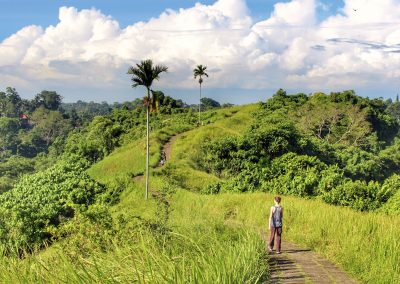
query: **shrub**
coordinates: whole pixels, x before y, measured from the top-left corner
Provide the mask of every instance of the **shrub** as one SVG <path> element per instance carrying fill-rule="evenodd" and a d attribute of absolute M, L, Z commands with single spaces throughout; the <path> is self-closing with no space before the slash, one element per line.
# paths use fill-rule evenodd
<path fill-rule="evenodd" d="M 379 183 L 375 182 L 371 182 L 367 183 L 364 181 L 357 180 L 355 181 L 348 180 L 322 196 L 324 201 L 331 204 L 344 206 L 348 206 L 354 209 L 362 211 L 366 211 L 376 209 L 382 204 L 377 198 L 378 193 L 380 189 Z"/>
<path fill-rule="evenodd" d="M 400 215 L 400 191 L 397 191 L 387 202 L 387 203 L 383 205 L 380 209 L 381 212 L 392 215 Z"/>
<path fill-rule="evenodd" d="M 396 174 L 395 174 L 385 180 L 379 192 L 378 193 L 377 198 L 382 202 L 386 202 L 394 195 L 398 192 L 400 192 L 400 176 Z"/>
<path fill-rule="evenodd" d="M 317 189 L 321 176 L 321 171 L 327 168 L 327 166 L 316 158 L 305 155 L 298 155 L 294 153 L 288 153 L 273 160 L 269 170 L 267 170 L 263 178 L 262 189 L 266 191 L 274 192 L 284 194 L 291 194 L 299 196 L 311 196 L 317 194 Z"/>
<path fill-rule="evenodd" d="M 343 170 L 342 170 L 336 165 L 332 166 L 330 166 L 326 169 L 321 171 L 320 175 L 320 179 L 318 185 L 318 189 L 317 191 L 318 195 L 324 194 L 331 191 L 332 190 L 342 184 L 345 180 Z"/>
<path fill-rule="evenodd" d="M 54 228 L 64 221 L 74 216 L 75 210 L 85 210 L 87 206 L 94 203 L 96 199 L 96 195 L 104 191 L 104 187 L 97 183 L 86 174 L 85 170 L 88 164 L 87 161 L 72 157 L 68 160 L 62 161 L 47 170 L 33 175 L 25 176 L 19 181 L 13 189 L 5 193 L 0 196 L 0 215 L 2 215 L 3 225 L 0 231 L 0 241 L 3 245 L 30 248 L 43 245 L 43 243 L 51 239 Z"/>

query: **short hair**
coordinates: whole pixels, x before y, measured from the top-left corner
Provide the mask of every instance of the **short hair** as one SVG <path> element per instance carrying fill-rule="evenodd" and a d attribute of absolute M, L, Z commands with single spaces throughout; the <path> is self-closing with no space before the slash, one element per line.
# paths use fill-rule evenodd
<path fill-rule="evenodd" d="M 276 202 L 280 203 L 281 201 L 281 197 L 279 196 L 275 196 L 274 199 Z"/>

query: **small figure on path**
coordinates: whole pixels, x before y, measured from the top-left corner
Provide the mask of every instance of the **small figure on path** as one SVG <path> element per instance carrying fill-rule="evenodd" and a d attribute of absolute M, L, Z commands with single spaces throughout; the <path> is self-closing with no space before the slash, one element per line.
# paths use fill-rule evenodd
<path fill-rule="evenodd" d="M 159 162 L 159 166 L 164 166 L 164 165 L 166 161 L 166 154 L 164 150 L 162 150 L 161 153 L 161 158 Z"/>
<path fill-rule="evenodd" d="M 283 211 L 283 207 L 280 206 L 281 198 L 282 197 L 277 196 L 275 198 L 274 196 L 274 201 L 275 205 L 271 207 L 269 219 L 270 238 L 268 248 L 270 252 L 272 252 L 274 247 L 275 235 L 276 237 L 276 245 L 277 253 L 280 254 L 281 252 L 281 243 L 282 225 Z"/>

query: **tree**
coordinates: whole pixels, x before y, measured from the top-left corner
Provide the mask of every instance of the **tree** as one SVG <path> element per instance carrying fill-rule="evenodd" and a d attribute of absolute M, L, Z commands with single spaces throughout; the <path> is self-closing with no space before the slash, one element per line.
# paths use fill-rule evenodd
<path fill-rule="evenodd" d="M 5 117 L 14 118 L 19 117 L 22 100 L 21 99 L 15 88 L 7 87 L 5 92 L 0 92 L 0 117 Z"/>
<path fill-rule="evenodd" d="M 30 134 L 35 135 L 41 139 L 45 144 L 45 148 L 49 147 L 52 142 L 54 142 L 57 137 L 65 137 L 70 130 L 70 125 L 68 120 L 64 119 L 62 114 L 58 111 L 54 110 L 49 110 L 43 107 L 39 107 L 31 116 L 31 121 L 34 127 Z"/>
<path fill-rule="evenodd" d="M 33 103 L 37 109 L 41 106 L 45 107 L 46 109 L 53 110 L 58 110 L 62 102 L 62 97 L 54 91 L 48 91 L 44 90 L 39 94 L 37 94 L 33 100 Z"/>
<path fill-rule="evenodd" d="M 153 90 L 151 91 L 152 95 L 151 103 L 150 107 L 152 112 L 158 112 L 160 108 L 160 105 L 164 99 L 165 96 L 163 92 L 161 91 L 155 91 Z"/>
<path fill-rule="evenodd" d="M 20 127 L 20 123 L 19 123 L 18 119 L 14 118 L 0 117 L 0 161 L 2 159 L 1 158 L 7 155 L 6 151 L 7 152 L 11 152 L 9 154 L 15 153 L 17 147 L 18 141 L 18 131 Z"/>
<path fill-rule="evenodd" d="M 193 70 L 194 74 L 194 78 L 195 80 L 198 76 L 199 78 L 200 91 L 199 108 L 199 126 L 201 123 L 201 86 L 203 82 L 203 80 L 202 76 L 204 76 L 208 77 L 208 74 L 204 72 L 207 68 L 208 67 L 201 65 L 199 65 Z"/>
<path fill-rule="evenodd" d="M 202 99 L 201 97 L 201 102 L 205 110 L 210 109 L 216 108 L 220 108 L 221 106 L 219 102 L 213 99 L 204 97 Z"/>
<path fill-rule="evenodd" d="M 152 60 L 148 59 L 140 62 L 142 63 L 136 64 L 136 67 L 131 66 L 128 71 L 128 74 L 132 75 L 131 79 L 133 82 L 132 87 L 142 86 L 146 87 L 147 91 L 146 110 L 147 108 L 146 115 L 146 187 L 145 198 L 148 199 L 148 190 L 149 168 L 149 117 L 151 98 L 151 87 L 154 80 L 158 80 L 161 73 L 166 71 L 167 73 L 168 67 L 161 65 L 153 65 Z"/>

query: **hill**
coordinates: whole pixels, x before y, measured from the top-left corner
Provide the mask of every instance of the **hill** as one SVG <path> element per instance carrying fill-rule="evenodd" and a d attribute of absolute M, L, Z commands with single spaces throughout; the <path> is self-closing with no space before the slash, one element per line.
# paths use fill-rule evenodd
<path fill-rule="evenodd" d="M 113 282 L 153 282 L 250 283 L 267 281 L 269 275 L 268 262 L 260 232 L 266 228 L 269 205 L 274 194 L 284 194 L 285 218 L 285 238 L 320 252 L 360 280 L 367 283 L 397 283 L 400 274 L 397 236 L 399 235 L 397 157 L 397 123 L 385 107 L 376 106 L 375 102 L 348 93 L 307 96 L 301 94 L 292 96 L 279 92 L 264 104 L 228 108 L 208 111 L 204 116 L 205 126 L 196 127 L 196 118 L 191 112 L 153 118 L 152 149 L 151 199 L 144 201 L 144 185 L 141 177 L 144 167 L 143 129 L 137 124 L 123 132 L 115 131 L 131 120 L 140 119 L 125 113 L 122 120 L 98 118 L 84 131 L 70 136 L 63 162 L 52 169 L 22 181 L 12 191 L 1 196 L 4 205 L 0 209 L 4 229 L 0 235 L 5 256 L 1 260 L 0 282 Z M 168 158 L 164 167 L 157 166 L 164 146 L 170 139 Z M 61 203 L 40 198 L 51 194 L 64 197 Z M 43 206 L 54 211 L 53 215 L 43 215 L 37 206 Z M 57 186 L 44 187 L 55 175 Z M 29 197 L 41 192 L 34 204 Z M 6 244 L 12 237 L 20 242 Z M 52 246 L 43 250 L 43 241 Z M 36 184 L 35 192 L 27 190 Z M 10 203 L 11 195 L 16 202 Z"/>

